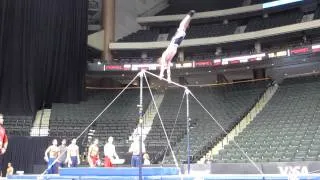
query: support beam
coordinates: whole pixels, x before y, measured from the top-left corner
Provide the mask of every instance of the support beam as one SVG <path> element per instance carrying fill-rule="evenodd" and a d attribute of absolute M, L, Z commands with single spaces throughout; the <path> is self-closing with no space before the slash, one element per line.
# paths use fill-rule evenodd
<path fill-rule="evenodd" d="M 261 43 L 258 41 L 256 41 L 254 46 L 255 50 L 255 53 L 261 53 Z"/>
<path fill-rule="evenodd" d="M 182 50 L 181 49 L 178 53 L 178 60 L 179 62 L 183 62 L 185 58 L 184 55 L 184 51 Z"/>
<path fill-rule="evenodd" d="M 217 80 L 219 84 L 222 83 L 228 83 L 228 80 L 224 74 L 219 73 L 218 75 L 217 73 Z"/>
<path fill-rule="evenodd" d="M 103 20 L 104 38 L 104 43 L 103 41 L 104 47 L 103 54 L 103 58 L 108 62 L 112 61 L 112 55 L 109 46 L 110 43 L 114 42 L 115 32 L 115 0 L 103 0 L 103 17 L 102 15 Z"/>

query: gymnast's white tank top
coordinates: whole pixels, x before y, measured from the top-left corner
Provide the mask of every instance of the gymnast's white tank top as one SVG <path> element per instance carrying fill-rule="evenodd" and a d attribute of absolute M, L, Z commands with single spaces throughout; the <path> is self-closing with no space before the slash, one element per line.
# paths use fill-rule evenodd
<path fill-rule="evenodd" d="M 183 38 L 179 40 L 181 41 L 180 42 L 181 44 L 181 42 L 184 38 L 186 36 L 186 32 L 179 28 L 174 36 L 173 36 L 169 46 L 172 47 L 173 47 L 177 48 L 180 44 L 177 44 L 177 41 L 179 38 Z"/>

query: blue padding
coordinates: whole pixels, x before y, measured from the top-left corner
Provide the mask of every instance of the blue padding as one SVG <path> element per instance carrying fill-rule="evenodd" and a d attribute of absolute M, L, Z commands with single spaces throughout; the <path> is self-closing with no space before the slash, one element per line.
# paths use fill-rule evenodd
<path fill-rule="evenodd" d="M 144 177 L 143 180 L 160 180 L 158 179 L 165 180 L 193 180 L 202 179 L 202 177 L 199 178 L 194 176 L 185 177 L 185 176 L 181 178 L 181 177 L 177 175 L 172 175 L 174 176 L 164 176 L 158 177 L 160 176 L 154 176 Z"/>
<path fill-rule="evenodd" d="M 61 168 L 59 172 L 61 176 L 139 176 L 139 168 L 110 168 L 84 168 L 81 167 L 77 168 Z M 172 175 L 176 175 L 180 174 L 178 168 L 172 167 L 143 167 L 142 170 L 142 175 L 145 176 L 157 176 Z"/>
<path fill-rule="evenodd" d="M 210 180 L 224 180 L 228 179 L 237 180 L 287 180 L 288 178 L 287 176 L 275 175 L 266 174 L 262 175 L 254 175 L 236 174 L 238 175 L 232 174 L 234 175 L 228 174 L 219 174 L 211 175 L 213 174 L 209 175 L 199 175 L 201 176 L 193 175 L 185 176 L 181 179 L 182 178 L 178 175 L 174 175 L 160 176 L 162 175 L 154 176 L 145 176 L 144 175 L 143 180 L 183 180 L 195 180 L 199 179 Z M 140 178 L 137 176 L 82 176 L 70 176 L 50 175 L 45 175 L 43 179 L 46 180 L 137 180 Z M 14 176 L 9 176 L 8 179 L 17 180 L 37 180 L 38 175 L 12 175 Z M 303 175 L 299 176 L 299 180 L 318 180 L 320 179 L 320 175 L 318 174 L 312 174 L 308 175 Z"/>
<path fill-rule="evenodd" d="M 83 178 L 82 176 L 80 180 L 139 180 L 139 177 L 137 176 L 134 177 L 130 176 L 132 177 L 128 176 L 124 177 L 118 176 L 107 176 L 109 177 L 103 176 L 84 176 Z M 157 179 L 159 180 L 159 178 Z"/>
<path fill-rule="evenodd" d="M 206 175 L 204 178 L 204 180 L 243 180 L 287 180 L 289 176 L 283 175 L 266 174 L 262 175 L 244 175 L 238 174 L 236 175 Z M 319 175 L 315 175 L 309 174 L 311 175 L 300 175 L 298 176 L 299 180 L 319 180 L 320 178 L 320 176 Z"/>
<path fill-rule="evenodd" d="M 53 175 L 46 175 L 42 176 L 45 177 L 42 179 L 49 180 L 79 180 L 81 179 L 77 176 L 66 176 L 64 177 L 57 174 L 55 175 L 51 174 Z M 13 176 L 8 176 L 7 179 L 22 180 L 37 180 L 40 175 L 11 175 Z"/>

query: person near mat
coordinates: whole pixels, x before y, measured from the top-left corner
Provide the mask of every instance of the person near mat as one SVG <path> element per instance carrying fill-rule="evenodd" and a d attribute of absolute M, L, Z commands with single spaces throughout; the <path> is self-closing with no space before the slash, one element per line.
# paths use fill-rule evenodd
<path fill-rule="evenodd" d="M 3 122 L 4 120 L 2 116 L 0 118 L 0 174 L 2 177 L 2 171 L 3 163 L 2 165 L 4 155 L 7 149 L 8 143 L 8 138 L 6 134 L 6 131 L 3 125 Z"/>
<path fill-rule="evenodd" d="M 152 164 L 151 163 L 149 159 L 150 159 L 148 154 L 146 152 L 143 156 L 144 161 L 143 165 L 147 166 Z"/>
<path fill-rule="evenodd" d="M 47 173 L 50 174 L 54 174 L 58 173 L 58 163 L 57 158 L 58 158 L 60 154 L 60 150 L 58 146 L 57 145 L 57 139 L 53 139 L 52 144 L 46 149 L 44 158 L 45 160 L 48 164 Z"/>
<path fill-rule="evenodd" d="M 80 164 L 80 157 L 79 148 L 77 144 L 76 143 L 76 139 L 72 139 L 71 143 L 67 148 L 67 156 L 66 163 L 67 163 L 69 167 L 78 167 L 76 166 Z"/>
<path fill-rule="evenodd" d="M 133 142 L 130 147 L 129 149 L 129 153 L 132 153 L 131 164 L 132 167 L 139 167 L 142 162 L 142 160 L 140 158 L 140 145 L 139 136 L 137 136 L 133 138 Z M 146 153 L 145 152 L 145 145 L 142 141 L 142 154 Z"/>
<path fill-rule="evenodd" d="M 115 159 L 119 159 L 119 156 L 117 154 L 115 149 L 115 145 L 113 145 L 113 141 L 114 139 L 113 137 L 109 137 L 107 142 L 104 147 L 104 167 L 113 167 L 112 161 Z"/>
<path fill-rule="evenodd" d="M 171 74 L 170 65 L 172 60 L 176 54 L 179 46 L 185 37 L 186 35 L 186 31 L 189 26 L 191 19 L 195 12 L 194 10 L 191 10 L 188 14 L 180 23 L 179 27 L 176 32 L 174 36 L 173 36 L 169 45 L 165 51 L 162 54 L 161 58 L 159 59 L 160 67 L 160 79 L 162 79 L 163 78 L 165 69 L 167 69 L 167 79 L 170 83 L 171 81 Z"/>
<path fill-rule="evenodd" d="M 12 166 L 11 162 L 9 162 L 7 168 L 6 172 L 6 176 L 9 176 L 14 174 L 14 168 Z"/>
<path fill-rule="evenodd" d="M 62 168 L 67 166 L 66 160 L 67 158 L 67 152 L 66 139 L 64 139 L 61 141 L 61 145 L 59 147 L 60 151 L 59 162 L 59 167 Z"/>
<path fill-rule="evenodd" d="M 92 145 L 91 144 L 88 150 L 88 154 L 87 159 L 90 167 L 95 167 L 99 165 L 100 163 L 99 152 L 99 148 L 98 143 L 99 145 L 99 140 L 97 139 L 95 139 Z"/>

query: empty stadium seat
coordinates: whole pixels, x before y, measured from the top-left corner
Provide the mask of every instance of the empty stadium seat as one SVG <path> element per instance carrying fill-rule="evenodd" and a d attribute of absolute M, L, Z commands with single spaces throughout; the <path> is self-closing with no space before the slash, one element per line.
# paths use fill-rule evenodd
<path fill-rule="evenodd" d="M 80 103 L 81 104 L 53 104 L 50 120 L 50 136 L 60 138 L 65 138 L 69 139 L 77 137 L 114 98 L 121 90 L 90 90 L 88 93 L 88 100 Z M 93 125 L 91 128 L 95 130 L 94 137 L 99 139 L 102 147 L 109 136 L 113 136 L 115 144 L 127 147 L 126 151 L 117 151 L 120 157 L 128 151 L 129 145 L 125 142 L 137 126 L 138 118 L 138 111 L 137 104 L 139 104 L 139 89 L 126 89 L 123 93 L 101 116 Z M 151 99 L 149 92 L 145 89 L 144 98 L 144 106 L 143 113 L 146 110 Z M 87 136 L 87 132 L 83 135 L 83 136 Z M 86 145 L 86 143 L 82 145 Z"/>
<path fill-rule="evenodd" d="M 318 130 L 320 123 L 320 107 L 318 106 L 320 94 L 320 81 L 318 77 L 301 77 L 299 78 L 293 78 L 284 80 L 277 92 L 266 106 L 249 125 L 235 140 L 239 145 L 247 154 L 251 158 L 255 161 L 272 162 L 309 161 L 317 160 L 319 157 L 320 148 L 319 143 L 320 130 Z M 233 141 L 230 144 L 226 146 L 213 159 L 218 160 L 224 160 L 222 159 L 232 160 L 230 156 L 225 156 L 225 154 L 231 154 L 235 152 L 241 154 L 240 150 L 234 146 Z M 234 160 L 239 161 L 239 157 Z"/>
<path fill-rule="evenodd" d="M 247 25 L 246 32 L 250 32 L 255 31 L 272 28 L 281 26 L 288 25 L 301 22 L 302 16 L 303 18 L 303 13 L 298 9 L 294 9 L 292 10 L 286 11 L 273 14 L 269 14 L 269 17 L 263 18 L 265 17 L 257 17 L 250 19 Z"/>
<path fill-rule="evenodd" d="M 265 81 L 261 82 L 228 85 L 217 87 L 192 87 L 190 89 L 211 113 L 216 119 L 226 130 L 230 130 L 250 108 L 257 100 L 260 95 L 265 89 L 269 81 Z M 175 125 L 174 124 L 177 114 L 177 110 L 181 101 L 183 90 L 177 89 L 169 89 L 166 93 L 165 97 L 160 108 L 160 113 L 162 117 L 165 128 L 168 135 L 170 137 L 172 129 L 175 128 L 171 138 L 171 144 L 179 162 L 183 162 L 186 161 L 187 138 L 186 137 L 186 110 L 184 105 L 181 110 L 180 115 Z M 216 139 L 225 134 L 223 132 L 219 127 L 201 107 L 190 97 L 190 114 L 192 127 L 190 134 L 191 154 L 194 158 L 193 161 L 200 158 L 214 143 Z M 161 144 L 157 150 L 151 152 L 157 156 L 151 157 L 154 163 L 161 161 L 163 157 L 164 150 L 167 145 L 167 141 L 164 135 L 159 119 L 156 118 L 151 130 L 146 139 L 147 149 L 156 144 Z M 173 159 L 170 151 L 168 151 L 165 163 L 173 164 Z"/>
<path fill-rule="evenodd" d="M 16 116 L 6 115 L 3 117 L 4 121 L 4 125 L 6 129 L 8 135 L 29 136 L 30 130 L 33 124 L 34 118 L 33 116 Z"/>
<path fill-rule="evenodd" d="M 189 12 L 191 8 L 192 9 L 196 10 L 198 12 L 210 11 L 217 10 L 232 8 L 242 6 L 242 1 L 234 1 L 226 3 L 221 3 L 221 1 L 203 0 L 202 0 L 200 4 L 198 1 L 188 0 L 171 0 L 169 3 L 170 6 L 159 13 L 158 14 L 158 15 L 162 15 L 181 14 L 185 14 Z"/>

